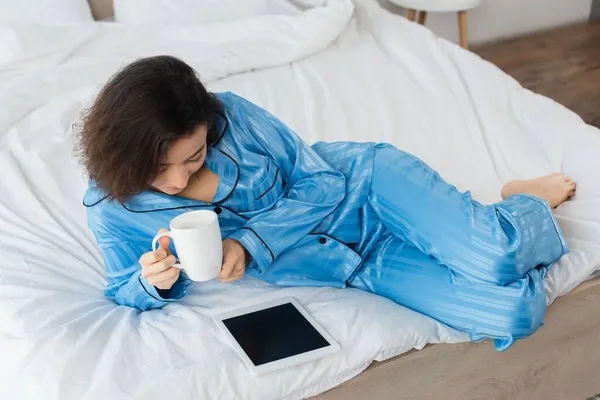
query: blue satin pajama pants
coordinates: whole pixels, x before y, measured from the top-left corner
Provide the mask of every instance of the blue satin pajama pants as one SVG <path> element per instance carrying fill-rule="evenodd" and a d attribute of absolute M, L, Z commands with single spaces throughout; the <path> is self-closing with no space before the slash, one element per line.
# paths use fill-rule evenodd
<path fill-rule="evenodd" d="M 470 192 L 461 193 L 420 160 L 391 146 L 380 146 L 376 150 L 369 205 L 379 219 L 381 225 L 376 239 L 363 254 L 363 266 L 349 282 L 350 285 L 388 298 L 400 304 L 461 330 L 469 332 L 472 340 L 477 341 L 493 337 L 497 349 L 504 350 L 516 340 L 530 335 L 542 325 L 546 307 L 543 278 L 549 266 L 568 251 L 566 242 L 549 206 L 544 200 L 528 195 L 516 195 L 496 204 L 484 206 L 471 198 Z"/>

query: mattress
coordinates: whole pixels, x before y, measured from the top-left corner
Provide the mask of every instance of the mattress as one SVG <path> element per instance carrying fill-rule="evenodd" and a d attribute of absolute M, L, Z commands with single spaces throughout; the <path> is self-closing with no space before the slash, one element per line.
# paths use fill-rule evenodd
<path fill-rule="evenodd" d="M 572 250 L 554 266 L 545 280 L 548 303 L 571 290 L 600 267 L 600 157 L 600 133 L 569 110 L 549 99 L 530 92 L 495 67 L 455 45 L 435 37 L 429 30 L 382 10 L 374 0 L 329 0 L 296 16 L 266 16 L 220 24 L 179 27 L 128 27 L 111 24 L 31 25 L 0 25 L 0 32 L 0 242 L 0 352 L 5 356 L 0 369 L 0 398 L 38 399 L 165 398 L 271 399 L 308 397 L 333 387 L 363 371 L 373 360 L 383 360 L 427 344 L 466 341 L 468 336 L 383 298 L 353 289 L 275 287 L 250 277 L 229 285 L 211 282 L 194 285 L 185 300 L 148 313 L 116 305 L 103 296 L 103 259 L 87 226 L 81 200 L 87 181 L 74 153 L 73 125 L 106 79 L 126 62 L 141 56 L 170 53 L 192 64 L 212 91 L 233 91 L 272 111 L 309 142 L 344 140 L 389 142 L 422 158 L 461 190 L 471 189 L 475 198 L 485 203 L 499 200 L 500 189 L 507 180 L 528 178 L 559 171 L 569 174 L 579 184 L 576 198 L 560 206 L 555 213 Z M 211 319 L 214 314 L 284 296 L 294 296 L 343 348 L 334 356 L 260 377 L 251 377 Z"/>

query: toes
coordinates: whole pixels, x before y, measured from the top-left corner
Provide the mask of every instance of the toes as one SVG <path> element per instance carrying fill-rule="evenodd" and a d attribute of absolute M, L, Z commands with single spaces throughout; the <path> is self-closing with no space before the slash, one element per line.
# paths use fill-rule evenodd
<path fill-rule="evenodd" d="M 572 182 L 572 180 L 569 176 L 565 174 L 559 173 L 560 174 L 556 174 L 565 182 Z"/>
<path fill-rule="evenodd" d="M 568 192 L 567 194 L 568 198 L 572 197 L 575 194 L 576 190 L 576 183 L 572 181 L 571 181 L 567 183 Z"/>

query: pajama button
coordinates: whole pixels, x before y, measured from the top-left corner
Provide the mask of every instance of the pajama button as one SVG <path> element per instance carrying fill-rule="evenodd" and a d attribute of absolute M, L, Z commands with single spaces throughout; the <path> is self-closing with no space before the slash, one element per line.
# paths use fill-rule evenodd
<path fill-rule="evenodd" d="M 319 240 L 319 243 L 324 244 L 326 244 L 327 240 L 325 237 L 321 237 Z"/>
<path fill-rule="evenodd" d="M 220 207 L 215 207 L 214 210 L 214 212 L 218 215 L 222 213 L 222 208 Z"/>

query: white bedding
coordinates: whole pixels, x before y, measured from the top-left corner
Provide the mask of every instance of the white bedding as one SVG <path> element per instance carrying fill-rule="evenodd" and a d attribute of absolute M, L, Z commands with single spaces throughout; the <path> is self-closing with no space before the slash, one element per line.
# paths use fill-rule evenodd
<path fill-rule="evenodd" d="M 557 217 L 573 250 L 554 266 L 546 280 L 548 303 L 566 293 L 600 267 L 600 133 L 557 103 L 523 89 L 512 79 L 480 58 L 434 36 L 426 29 L 380 9 L 374 0 L 330 0 L 325 7 L 308 10 L 299 16 L 266 16 L 242 21 L 193 27 L 133 28 L 104 23 L 60 26 L 0 25 L 0 355 L 0 398 L 37 399 L 166 398 L 189 399 L 267 399 L 308 397 L 335 386 L 364 370 L 372 360 L 383 360 L 427 343 L 466 341 L 465 335 L 389 301 L 354 289 L 308 288 L 277 288 L 251 278 L 227 285 L 212 282 L 194 285 L 188 298 L 159 310 L 144 312 L 117 306 L 103 297 L 103 260 L 86 225 L 81 198 L 87 183 L 72 151 L 71 125 L 98 87 L 125 61 L 136 57 L 164 53 L 178 55 L 193 65 L 213 91 L 231 90 L 271 110 L 309 142 L 320 140 L 387 141 L 418 155 L 440 171 L 445 178 L 483 202 L 497 201 L 503 182 L 560 171 L 570 174 L 578 183 L 577 197 L 558 208 Z M 209 317 L 216 313 L 282 296 L 295 296 L 343 348 L 335 356 L 256 379 L 248 375 Z"/>

